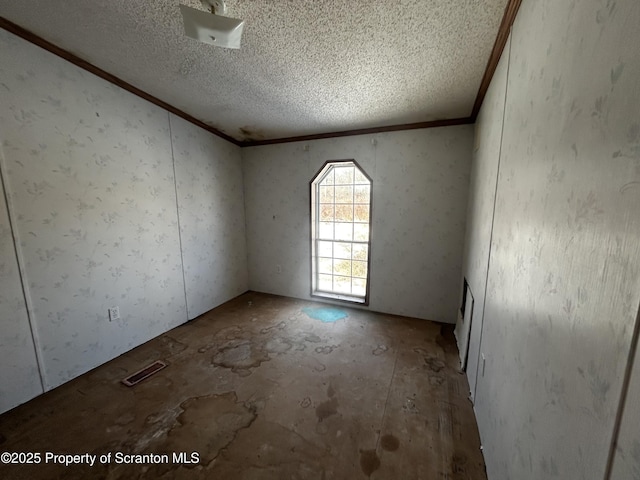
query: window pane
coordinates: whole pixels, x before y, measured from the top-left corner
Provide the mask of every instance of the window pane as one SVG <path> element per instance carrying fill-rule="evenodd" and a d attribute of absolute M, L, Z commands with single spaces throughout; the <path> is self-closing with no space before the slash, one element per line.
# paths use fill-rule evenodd
<path fill-rule="evenodd" d="M 350 260 L 351 256 L 352 244 L 350 243 L 337 243 L 336 241 L 335 246 L 334 258 L 345 259 Z"/>
<path fill-rule="evenodd" d="M 369 180 L 367 179 L 363 173 L 361 173 L 359 169 L 355 169 L 355 175 L 354 179 L 356 184 L 370 184 Z"/>
<path fill-rule="evenodd" d="M 355 187 L 349 186 L 335 186 L 335 203 L 344 203 L 353 204 L 353 188 Z"/>
<path fill-rule="evenodd" d="M 332 275 L 324 275 L 320 274 L 319 276 L 318 274 L 318 289 L 321 290 L 327 291 L 331 291 L 333 286 L 333 279 Z"/>
<path fill-rule="evenodd" d="M 318 250 L 317 255 L 321 257 L 332 257 L 333 255 L 333 247 L 332 249 L 333 244 L 332 242 L 320 241 L 318 243 Z"/>
<path fill-rule="evenodd" d="M 353 257 L 351 257 L 355 260 L 361 260 L 366 261 L 368 258 L 368 245 L 354 244 L 353 247 Z"/>
<path fill-rule="evenodd" d="M 366 185 L 359 185 L 354 187 L 354 203 L 370 204 L 370 186 Z"/>
<path fill-rule="evenodd" d="M 355 220 L 356 222 L 360 222 L 369 223 L 369 212 L 370 208 L 369 205 L 355 205 L 354 208 L 354 212 Z"/>
<path fill-rule="evenodd" d="M 342 185 L 346 184 L 350 185 L 353 184 L 354 174 L 354 167 L 334 167 L 335 177 L 335 181 L 336 185 L 342 184 Z"/>
<path fill-rule="evenodd" d="M 335 240 L 342 240 L 351 241 L 352 239 L 354 224 L 350 223 L 335 223 Z M 356 225 L 360 227 L 360 224 Z M 361 224 L 364 225 L 366 224 Z"/>
<path fill-rule="evenodd" d="M 321 274 L 331 274 L 332 272 L 333 267 L 332 269 L 333 260 L 330 258 L 318 258 L 318 273 Z"/>
<path fill-rule="evenodd" d="M 322 186 L 322 185 L 319 187 L 320 191 L 320 203 L 333 203 L 334 201 L 334 187 L 332 186 Z"/>
<path fill-rule="evenodd" d="M 333 233 L 334 223 L 328 222 L 320 222 L 319 225 L 319 238 L 322 239 L 331 240 L 335 237 L 333 237 Z"/>
<path fill-rule="evenodd" d="M 333 261 L 333 273 L 337 275 L 351 276 L 351 260 L 337 260 L 337 259 Z"/>
<path fill-rule="evenodd" d="M 355 223 L 357 224 L 353 224 L 354 234 L 354 241 L 368 241 L 369 237 L 369 224 L 361 224 Z"/>
<path fill-rule="evenodd" d="M 321 204 L 320 207 L 320 221 L 327 222 L 327 221 L 331 222 L 334 221 L 334 205 L 332 204 Z"/>
<path fill-rule="evenodd" d="M 353 278 L 352 281 L 352 294 L 354 295 L 363 296 L 363 298 L 366 294 L 366 281 L 365 279 L 357 278 Z"/>
<path fill-rule="evenodd" d="M 351 278 L 342 276 L 334 276 L 333 289 L 335 292 L 342 293 L 351 293 Z"/>
<path fill-rule="evenodd" d="M 319 183 L 322 185 L 333 185 L 334 183 L 334 169 L 331 169 L 326 175 L 324 179 Z"/>
<path fill-rule="evenodd" d="M 366 278 L 367 268 L 367 262 L 353 261 L 352 264 L 353 271 L 352 275 L 353 277 Z"/>
<path fill-rule="evenodd" d="M 350 204 L 348 205 L 336 205 L 335 209 L 336 221 L 345 222 L 353 222 L 353 212 L 354 206 Z"/>
<path fill-rule="evenodd" d="M 346 161 L 328 162 L 323 170 L 323 174 L 312 181 L 311 188 L 313 228 L 315 287 L 318 292 L 334 293 L 348 296 L 365 298 L 367 292 L 369 244 L 371 213 L 371 182 L 352 162 Z"/>

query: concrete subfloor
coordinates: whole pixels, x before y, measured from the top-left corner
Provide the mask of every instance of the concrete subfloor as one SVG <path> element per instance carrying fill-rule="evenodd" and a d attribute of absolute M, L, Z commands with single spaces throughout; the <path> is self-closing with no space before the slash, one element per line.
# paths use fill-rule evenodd
<path fill-rule="evenodd" d="M 0 416 L 0 452 L 35 452 L 41 454 L 40 464 L 22 465 L 0 464 L 0 479 L 93 478 L 122 479 L 136 478 L 307 479 L 486 479 L 478 434 L 465 376 L 459 372 L 459 361 L 451 326 L 348 308 L 249 292 L 39 397 Z M 120 380 L 159 358 L 170 365 L 134 387 L 125 387 Z M 96 454 L 95 464 L 59 465 L 44 457 L 49 452 L 57 454 Z M 326 322 L 312 317 L 326 312 L 325 307 L 345 312 L 346 318 Z M 157 454 L 154 460 L 134 455 Z M 146 464 L 116 463 L 145 460 Z M 187 457 L 172 458 L 184 451 Z"/>

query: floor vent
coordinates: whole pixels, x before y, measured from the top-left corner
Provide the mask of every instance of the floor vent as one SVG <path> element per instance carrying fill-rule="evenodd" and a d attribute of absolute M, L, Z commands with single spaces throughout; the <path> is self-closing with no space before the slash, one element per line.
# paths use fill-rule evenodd
<path fill-rule="evenodd" d="M 158 360 L 122 380 L 123 384 L 130 387 L 135 385 L 166 367 L 167 365 L 165 362 Z"/>

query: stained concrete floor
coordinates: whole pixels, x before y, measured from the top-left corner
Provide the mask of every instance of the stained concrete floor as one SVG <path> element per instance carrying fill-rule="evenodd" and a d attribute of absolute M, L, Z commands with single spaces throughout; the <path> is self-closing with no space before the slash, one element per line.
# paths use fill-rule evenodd
<path fill-rule="evenodd" d="M 0 465 L 0 478 L 127 479 L 131 478 L 312 479 L 487 479 L 465 376 L 459 372 L 457 351 L 451 328 L 436 323 L 250 292 L 117 358 L 60 387 L 0 416 L 0 452 L 38 452 L 42 457 L 39 465 Z M 119 380 L 160 358 L 170 365 L 134 387 L 125 387 Z M 62 466 L 45 459 L 46 453 L 97 455 L 95 464 Z M 154 464 L 116 463 L 117 452 L 121 461 L 146 460 L 132 455 L 157 454 Z M 323 308 L 336 309 L 347 317 L 325 321 L 313 317 L 329 312 Z M 183 451 L 187 457 L 172 458 Z"/>

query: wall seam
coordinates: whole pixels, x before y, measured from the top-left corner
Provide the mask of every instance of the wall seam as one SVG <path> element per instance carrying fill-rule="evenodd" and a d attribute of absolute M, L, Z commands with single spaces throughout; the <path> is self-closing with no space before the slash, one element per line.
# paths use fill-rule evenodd
<path fill-rule="evenodd" d="M 245 151 L 243 147 L 239 147 L 242 182 L 243 209 L 244 211 L 244 229 L 245 233 L 244 235 L 245 247 L 246 269 L 247 288 L 250 292 L 252 283 L 251 278 L 251 271 L 249 261 L 249 251 L 248 228 L 247 220 L 248 216 L 247 211 L 246 188 L 245 163 L 244 158 L 244 151 Z"/>
<path fill-rule="evenodd" d="M 183 286 L 185 301 L 185 310 L 187 321 L 189 321 L 189 310 L 187 294 L 187 290 L 184 258 L 182 242 L 182 236 L 180 219 L 178 189 L 177 184 L 176 164 L 173 145 L 173 138 L 171 120 L 171 112 L 167 112 L 168 117 L 169 135 L 172 162 L 174 177 L 174 184 L 176 203 L 176 209 L 178 233 L 182 272 L 183 282 Z"/>
<path fill-rule="evenodd" d="M 508 47 L 507 67 L 505 87 L 505 94 L 503 106 L 500 146 L 498 156 L 498 163 L 496 173 L 496 183 L 494 193 L 494 201 L 491 224 L 491 229 L 489 243 L 489 250 L 487 262 L 487 267 L 485 283 L 480 335 L 478 342 L 478 358 L 476 364 L 475 381 L 473 397 L 474 406 L 477 400 L 478 378 L 478 374 L 480 370 L 480 358 L 482 351 L 482 343 L 485 326 L 485 316 L 487 300 L 488 281 L 490 268 L 492 247 L 495 222 L 495 218 L 500 170 L 502 158 L 502 152 L 506 110 L 508 95 L 509 78 L 511 59 L 512 35 L 513 27 L 511 27 L 508 39 L 509 46 Z"/>
<path fill-rule="evenodd" d="M 636 316 L 634 328 L 631 340 L 630 348 L 625 369 L 620 397 L 613 428 L 612 436 L 605 468 L 604 480 L 612 480 L 614 462 L 624 413 L 628 397 L 630 386 L 640 335 L 640 305 Z"/>
<path fill-rule="evenodd" d="M 41 388 L 43 393 L 49 390 L 49 386 L 46 379 L 44 362 L 41 353 L 41 344 L 38 332 L 35 323 L 33 312 L 33 307 L 28 288 L 26 284 L 26 275 L 24 271 L 24 262 L 22 254 L 18 232 L 13 218 L 13 211 L 8 182 L 5 176 L 6 167 L 4 154 L 0 146 L 0 182 L 2 185 L 10 229 L 12 233 L 12 238 L 18 271 L 19 279 L 25 303 L 25 307 L 35 354 Z"/>

